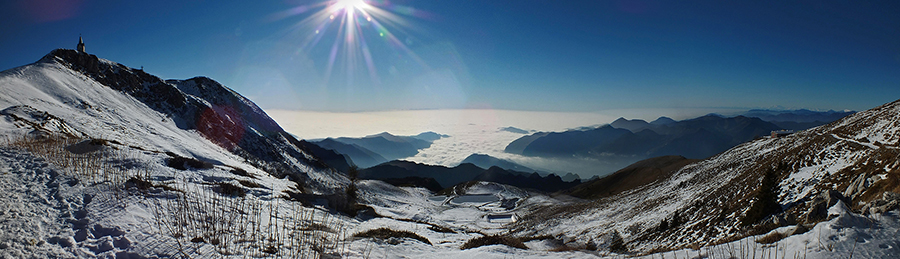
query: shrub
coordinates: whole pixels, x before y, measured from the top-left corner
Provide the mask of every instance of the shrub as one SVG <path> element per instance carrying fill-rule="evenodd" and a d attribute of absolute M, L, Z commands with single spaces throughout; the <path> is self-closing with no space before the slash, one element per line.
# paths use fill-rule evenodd
<path fill-rule="evenodd" d="M 230 170 L 231 173 L 236 175 L 255 178 L 247 172 L 247 171 L 240 168 L 234 168 Z"/>
<path fill-rule="evenodd" d="M 449 228 L 441 226 L 436 225 L 432 225 L 427 228 L 430 230 L 441 233 L 456 233 L 456 232 Z"/>
<path fill-rule="evenodd" d="M 558 246 L 549 250 L 549 251 L 554 252 L 560 252 L 575 251 L 579 251 L 580 249 L 563 244 L 563 245 Z"/>
<path fill-rule="evenodd" d="M 591 251 L 596 251 L 598 249 L 595 243 L 593 242 L 589 242 L 585 244 L 585 248 L 583 249 Z"/>
<path fill-rule="evenodd" d="M 397 238 L 409 238 L 417 240 L 427 244 L 432 245 L 432 243 L 426 238 L 412 232 L 408 231 L 399 230 L 395 230 L 387 228 L 380 228 L 371 230 L 354 234 L 354 237 L 371 238 L 387 239 L 392 237 Z"/>
<path fill-rule="evenodd" d="M 464 250 L 488 245 L 493 245 L 500 244 L 516 248 L 524 249 L 528 249 L 520 239 L 512 237 L 501 235 L 487 235 L 471 239 L 462 245 L 460 248 Z"/>
<path fill-rule="evenodd" d="M 358 202 L 358 189 L 355 183 L 352 183 L 346 188 L 345 192 L 347 199 L 347 203 L 350 204 L 357 204 Z"/>
<path fill-rule="evenodd" d="M 608 247 L 611 252 L 620 253 L 627 253 L 628 251 L 627 247 L 622 237 L 617 230 L 612 235 L 610 242 Z"/>
<path fill-rule="evenodd" d="M 359 174 L 358 167 L 355 166 L 351 166 L 348 170 L 347 174 L 349 179 L 355 182 L 357 179 L 358 181 Z"/>
<path fill-rule="evenodd" d="M 668 221 L 665 219 L 663 219 L 659 224 L 657 227 L 657 231 L 662 232 L 668 230 L 669 226 Z"/>
<path fill-rule="evenodd" d="M 242 197 L 246 195 L 246 193 L 244 189 L 240 187 L 230 183 L 224 182 L 220 182 L 216 184 L 218 185 L 218 191 L 222 194 L 223 194 L 231 196 L 237 196 Z"/>
<path fill-rule="evenodd" d="M 129 187 L 135 187 L 140 190 L 146 190 L 155 186 L 149 181 L 148 181 L 135 177 L 133 177 L 128 180 L 127 180 L 125 184 L 126 188 Z"/>
<path fill-rule="evenodd" d="M 668 227 L 673 228 L 675 228 L 679 226 L 683 223 L 684 223 L 678 211 L 675 211 L 670 222 Z"/>
<path fill-rule="evenodd" d="M 103 145 L 108 145 L 109 141 L 104 139 L 91 139 L 89 143 L 92 145 L 98 146 Z"/>
<path fill-rule="evenodd" d="M 200 169 L 210 169 L 214 167 L 211 163 L 202 161 L 192 158 L 188 158 L 175 155 L 168 160 L 167 165 L 169 167 L 181 170 L 186 170 L 190 167 Z"/>

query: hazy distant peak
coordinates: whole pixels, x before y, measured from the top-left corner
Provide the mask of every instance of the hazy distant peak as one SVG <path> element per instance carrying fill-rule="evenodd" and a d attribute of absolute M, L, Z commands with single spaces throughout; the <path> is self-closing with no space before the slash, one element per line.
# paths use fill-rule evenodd
<path fill-rule="evenodd" d="M 751 117 L 756 117 L 766 121 L 775 122 L 788 122 L 801 123 L 824 122 L 831 122 L 855 113 L 856 112 L 848 110 L 842 111 L 836 111 L 832 110 L 824 111 L 814 111 L 806 109 L 792 110 L 779 110 L 757 109 L 753 109 L 743 114 L 744 116 Z"/>
<path fill-rule="evenodd" d="M 677 122 L 675 120 L 668 117 L 663 116 L 651 122 L 650 123 L 650 124 L 657 125 L 667 125 L 672 124 Z"/>
<path fill-rule="evenodd" d="M 383 132 L 381 133 L 365 136 L 365 138 L 383 137 L 386 138 L 396 137 L 396 135 L 394 135 L 388 132 Z"/>
<path fill-rule="evenodd" d="M 485 154 L 474 153 L 465 158 L 460 164 L 470 163 L 483 168 L 499 167 L 508 170 L 519 172 L 528 172 L 526 173 L 537 172 L 534 169 L 521 165 L 509 160 L 492 157 L 492 156 Z"/>
<path fill-rule="evenodd" d="M 430 142 L 432 142 L 439 139 L 444 138 L 450 137 L 449 135 L 436 133 L 436 132 L 429 131 L 427 132 L 423 132 L 417 135 L 411 137 L 418 139 Z"/>
<path fill-rule="evenodd" d="M 520 134 L 528 134 L 529 132 L 529 131 L 522 129 L 510 126 L 508 127 L 503 127 L 499 128 L 499 131 L 503 131 Z"/>
<path fill-rule="evenodd" d="M 620 129 L 626 129 L 633 132 L 637 132 L 652 126 L 651 124 L 643 120 L 639 119 L 630 120 L 620 117 L 620 118 L 611 123 L 610 126 Z"/>
<path fill-rule="evenodd" d="M 621 117 L 617 119 L 612 123 L 610 124 L 621 123 L 648 123 L 644 120 L 640 119 L 634 119 L 630 120 L 623 117 Z"/>
<path fill-rule="evenodd" d="M 378 138 L 380 137 L 392 141 L 398 141 L 405 142 L 409 140 L 405 138 L 412 138 L 421 140 L 429 142 L 443 138 L 449 137 L 449 135 L 436 133 L 436 132 L 429 131 L 427 132 L 423 132 L 419 134 L 412 136 L 402 136 L 394 135 L 388 132 L 384 132 L 376 134 L 366 136 L 363 138 Z"/>

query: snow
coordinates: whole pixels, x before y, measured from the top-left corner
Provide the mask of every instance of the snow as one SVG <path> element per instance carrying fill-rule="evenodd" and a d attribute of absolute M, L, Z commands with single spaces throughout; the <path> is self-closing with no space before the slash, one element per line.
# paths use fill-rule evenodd
<path fill-rule="evenodd" d="M 861 145 L 866 146 L 873 149 L 879 149 L 880 147 L 871 143 L 866 143 L 851 139 L 841 137 L 836 134 L 831 134 L 831 136 L 841 140 L 855 143 Z"/>
<path fill-rule="evenodd" d="M 20 150 L 1 148 L 0 153 L 0 188 L 17 191 L 0 193 L 4 218 L 1 235 L 3 242 L 0 257 L 80 257 L 138 255 L 173 255 L 180 251 L 171 238 L 161 234 L 154 226 L 153 199 L 165 200 L 164 195 L 154 196 L 129 195 L 118 197 L 101 185 L 90 185 L 59 172 L 53 164 Z M 283 180 L 263 177 L 257 181 L 263 184 L 262 192 L 252 194 L 250 198 L 266 204 L 275 204 L 281 214 L 286 215 L 297 209 L 313 214 L 317 222 L 333 222 L 344 227 L 344 236 L 374 228 L 387 227 L 397 230 L 408 230 L 423 236 L 435 245 L 429 245 L 411 239 L 385 240 L 362 238 L 349 238 L 340 254 L 349 258 L 573 258 L 621 257 L 616 255 L 579 251 L 553 252 L 547 251 L 559 247 L 551 240 L 528 241 L 529 250 L 496 245 L 460 250 L 461 244 L 484 233 L 498 233 L 503 231 L 502 224 L 489 224 L 483 216 L 491 213 L 479 202 L 444 203 L 447 197 L 435 196 L 423 188 L 397 188 L 378 181 L 360 181 L 360 191 L 376 193 L 367 199 L 393 202 L 388 206 L 375 208 L 390 217 L 365 220 L 331 216 L 327 212 L 294 207 L 267 197 L 288 185 Z M 751 247 L 758 255 L 778 253 L 791 255 L 805 253 L 810 258 L 845 258 L 851 254 L 868 258 L 890 258 L 898 254 L 900 247 L 895 237 L 900 231 L 897 211 L 867 217 L 848 212 L 845 205 L 838 203 L 828 211 L 835 218 L 817 225 L 806 233 L 786 238 L 773 246 L 758 245 L 752 237 L 721 245 L 703 248 L 699 251 L 680 250 L 652 256 L 674 257 L 698 253 L 708 255 L 712 258 L 723 258 L 740 246 Z M 190 171 L 197 176 L 182 175 L 187 183 L 227 176 L 227 171 L 212 170 L 208 171 Z M 490 184 L 480 184 L 472 187 L 472 192 L 499 196 L 501 192 L 517 193 L 521 191 Z M 554 198 L 538 195 L 525 197 L 525 203 L 541 203 Z M 453 229 L 456 233 L 442 233 L 428 229 L 433 225 L 442 225 Z M 216 248 L 204 243 L 189 250 L 215 253 Z M 184 184 L 180 188 L 194 192 L 202 192 L 202 185 Z M 133 154 L 147 164 L 155 164 L 153 155 Z M 162 167 L 158 177 L 179 177 L 176 171 L 168 172 Z M 419 220 L 426 223 L 406 221 L 401 219 Z M 36 228 L 42 231 L 22 231 Z M 789 231 L 781 228 L 774 231 Z"/>
<path fill-rule="evenodd" d="M 854 127 L 848 130 L 848 134 L 846 138 L 855 140 L 866 139 L 872 143 L 879 143 L 896 147 L 900 141 L 900 105 L 896 101 L 872 109 L 851 115 L 840 121 L 840 123 L 832 127 L 827 128 L 823 127 L 823 129 L 842 129 L 852 125 Z"/>
<path fill-rule="evenodd" d="M 210 146 L 208 141 L 196 131 L 180 130 L 174 122 L 131 97 L 120 92 L 100 84 L 57 63 L 37 63 L 4 72 L 0 77 L 0 87 L 16 91 L 0 91 L 0 107 L 4 108 L 19 105 L 27 105 L 39 111 L 48 113 L 65 119 L 66 123 L 82 136 L 110 139 L 119 141 L 126 145 L 140 146 L 150 150 L 164 150 L 188 157 L 200 157 L 226 164 L 239 164 L 242 159 L 221 148 Z M 23 129 L 13 129 L 2 133 L 8 136 L 22 135 Z M 7 129 L 11 127 L 0 127 Z"/>
<path fill-rule="evenodd" d="M 729 205 L 716 207 L 719 197 L 709 197 L 711 193 L 724 192 L 751 194 L 759 186 L 757 181 L 746 182 L 747 172 L 765 161 L 788 163 L 787 177 L 779 183 L 779 203 L 787 206 L 808 199 L 817 192 L 821 180 L 867 161 L 873 152 L 879 150 L 878 145 L 865 145 L 865 141 L 857 141 L 831 134 L 846 126 L 855 130 L 860 127 L 843 123 L 837 123 L 790 135 L 785 137 L 760 139 L 745 143 L 708 159 L 686 166 L 673 174 L 667 181 L 656 182 L 594 202 L 589 205 L 552 217 L 534 221 L 527 221 L 523 231 L 530 233 L 543 233 L 574 240 L 582 239 L 602 245 L 608 243 L 610 233 L 619 233 L 626 241 L 636 239 L 637 235 L 653 232 L 660 222 L 671 219 L 673 214 L 677 212 L 689 217 L 678 232 L 659 237 L 651 237 L 656 241 L 637 241 L 631 244 L 631 250 L 645 252 L 652 249 L 690 246 L 696 243 L 706 245 L 741 233 L 740 218 L 748 207 L 742 207 L 724 216 L 724 220 L 718 218 L 716 208 L 726 209 Z M 849 118 L 866 122 L 863 131 L 872 133 L 872 137 L 860 136 L 852 139 L 883 140 L 890 143 L 884 136 L 893 129 L 881 129 L 893 124 L 884 123 L 879 119 Z M 689 210 L 699 202 L 703 202 L 711 213 L 697 214 Z M 715 231 L 702 231 L 710 226 L 705 224 L 711 224 Z M 887 114 L 891 118 L 897 118 L 896 114 Z M 793 154 L 803 149 L 802 154 Z M 723 186 L 730 186 L 723 190 Z"/>
<path fill-rule="evenodd" d="M 364 200 L 375 209 L 378 214 L 397 220 L 404 220 L 423 221 L 428 223 L 461 231 L 487 233 L 499 233 L 505 231 L 505 225 L 511 222 L 510 220 L 489 220 L 489 215 L 513 215 L 520 211 L 524 203 L 529 203 L 533 200 L 528 193 L 518 188 L 491 183 L 480 182 L 469 187 L 464 195 L 436 196 L 424 188 L 395 187 L 379 181 L 367 180 L 359 183 L 361 193 Z M 542 201 L 539 197 L 534 201 Z"/>
<path fill-rule="evenodd" d="M 796 202 L 809 194 L 824 176 L 834 174 L 858 162 L 868 154 L 865 150 L 853 150 L 839 142 L 824 148 L 819 152 L 821 159 L 818 159 L 811 165 L 799 168 L 796 172 L 791 173 L 787 178 L 783 180 L 781 185 L 791 187 L 791 188 L 781 188 L 780 201 L 785 204 Z"/>
<path fill-rule="evenodd" d="M 58 220 L 63 213 L 55 207 L 66 206 L 73 206 L 67 203 L 68 197 L 60 195 L 54 198 L 54 193 L 64 192 L 68 185 L 59 183 L 61 179 L 56 178 L 57 173 L 47 168 L 47 164 L 41 159 L 37 159 L 27 154 L 6 148 L 0 148 L 0 191 L 0 219 L 0 258 L 23 258 L 27 255 L 46 258 L 53 257 L 63 257 L 70 254 L 60 246 L 46 242 L 51 238 L 60 235 L 65 236 L 63 243 L 75 243 L 71 237 L 74 233 Z"/>
<path fill-rule="evenodd" d="M 900 211 L 896 211 L 868 216 L 852 213 L 843 202 L 838 202 L 827 211 L 832 219 L 819 223 L 804 233 L 789 236 L 773 244 L 761 244 L 755 241 L 766 235 L 752 236 L 728 243 L 705 247 L 698 250 L 685 249 L 644 256 L 639 258 L 664 258 L 687 257 L 718 258 L 897 258 L 900 254 L 900 241 L 897 237 L 900 233 Z M 765 235 L 775 232 L 784 233 L 789 233 L 797 226 L 789 226 L 773 230 Z"/>
<path fill-rule="evenodd" d="M 564 241 L 602 241 L 603 236 L 615 230 L 627 240 L 640 231 L 649 228 L 719 187 L 740 177 L 748 162 L 801 145 L 795 140 L 814 134 L 801 132 L 784 138 L 756 140 L 678 171 L 667 182 L 658 182 L 615 196 L 579 213 L 561 214 L 533 228 L 535 235 L 548 235 L 554 238 L 527 242 L 528 250 L 494 244 L 461 251 L 460 245 L 482 235 L 508 234 L 529 212 L 552 205 L 567 205 L 572 201 L 500 184 L 479 182 L 449 195 L 437 195 L 423 188 L 397 187 L 376 180 L 357 181 L 359 200 L 383 217 L 350 217 L 323 206 L 325 200 L 306 206 L 286 198 L 285 191 L 323 194 L 323 189 L 299 190 L 297 183 L 287 178 L 276 178 L 212 142 L 195 130 L 184 130 L 168 117 L 130 96 L 105 86 L 54 61 L 46 60 L 0 73 L 0 108 L 5 119 L 0 120 L 0 134 L 6 138 L 0 150 L 0 249 L 0 258 L 68 258 L 203 257 L 198 255 L 231 258 L 260 257 L 306 257 L 326 255 L 351 258 L 570 258 L 623 257 L 609 252 L 583 251 L 552 252 Z M 815 258 L 845 257 L 892 258 L 900 254 L 898 211 L 869 215 L 853 214 L 840 202 L 828 210 L 830 219 L 772 245 L 761 245 L 752 237 L 696 250 L 680 250 L 647 256 L 682 257 L 697 254 L 723 259 L 739 251 L 740 258 L 774 254 Z M 809 157 L 782 182 L 781 203 L 792 202 L 807 196 L 820 178 L 853 165 L 882 144 L 897 144 L 896 109 L 884 116 L 894 119 L 876 120 L 853 137 L 832 136 L 839 141 L 822 146 L 819 156 Z M 287 161 L 308 176 L 311 186 L 334 188 L 346 185 L 344 178 L 296 161 Z M 413 232 L 428 239 L 433 245 L 406 238 L 353 238 L 353 234 L 382 227 Z M 213 162 L 213 168 L 180 170 L 166 166 L 169 157 L 166 152 Z M 211 97 L 191 81 L 171 81 L 202 103 L 212 104 Z M 29 142 L 33 124 L 53 133 L 70 135 L 68 139 L 50 138 L 48 142 Z M 723 226 L 717 237 L 687 232 L 673 238 L 688 240 L 717 239 L 735 233 L 735 226 Z M 223 194 L 220 187 L 227 182 L 247 192 L 245 196 Z M 125 184 L 126 178 L 150 180 L 155 186 L 142 189 Z M 97 138 L 115 141 L 100 148 L 85 146 L 84 139 Z M 232 168 L 243 168 L 249 176 L 233 175 Z M 268 119 L 255 105 L 249 105 L 251 112 Z M 671 247 L 680 247 L 685 243 L 666 243 Z M 773 231 L 792 232 L 787 226 Z M 262 132 L 279 126 L 262 126 Z M 874 175 L 882 180 L 888 175 Z M 253 104 L 246 98 L 238 101 Z"/>

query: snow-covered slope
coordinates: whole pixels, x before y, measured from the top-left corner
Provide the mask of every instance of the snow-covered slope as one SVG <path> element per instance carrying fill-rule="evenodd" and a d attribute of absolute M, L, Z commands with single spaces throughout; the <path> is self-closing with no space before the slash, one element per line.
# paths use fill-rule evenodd
<path fill-rule="evenodd" d="M 70 50 L 57 49 L 35 63 L 0 73 L 0 113 L 4 118 L 0 123 L 0 133 L 9 136 L 16 136 L 35 129 L 49 133 L 64 133 L 74 137 L 112 140 L 127 146 L 162 152 L 170 152 L 183 157 L 194 158 L 217 165 L 226 165 L 248 170 L 261 170 L 280 178 L 289 175 L 313 192 L 329 194 L 346 185 L 347 180 L 307 153 L 302 144 L 284 131 L 258 107 L 246 98 L 208 78 L 200 77 L 184 80 L 164 81 L 141 70 L 129 68 L 111 61 L 100 59 L 95 56 Z"/>
<path fill-rule="evenodd" d="M 548 252 L 489 246 L 460 251 L 460 243 L 483 234 L 502 232 L 517 206 L 527 194 L 512 187 L 490 184 L 476 186 L 470 190 L 492 198 L 491 202 L 463 198 L 444 204 L 425 189 L 395 187 L 376 181 L 361 181 L 347 189 L 351 182 L 342 174 L 323 164 L 248 99 L 207 78 L 167 81 L 117 63 L 70 50 L 56 50 L 35 63 L 0 73 L 0 188 L 0 258 L 181 258 L 258 257 L 301 258 L 342 257 L 358 258 L 430 255 L 434 258 L 461 257 L 556 257 Z M 413 231 L 437 243 L 433 245 L 404 239 L 351 238 L 351 234 L 377 227 L 385 227 Z M 336 210 L 346 209 L 351 196 L 359 196 L 358 201 L 386 217 L 371 219 L 350 217 Z M 564 256 L 590 257 L 584 252 L 564 252 Z M 489 221 L 488 215 L 506 213 Z M 359 188 L 355 194 L 347 190 Z"/>
<path fill-rule="evenodd" d="M 232 255 L 237 257 L 271 255 L 288 256 L 323 244 L 319 242 L 276 244 L 263 235 L 295 236 L 294 241 L 312 234 L 337 240 L 337 233 L 317 231 L 301 234 L 299 228 L 320 221 L 340 216 L 325 211 L 345 206 L 347 177 L 326 165 L 310 154 L 302 143 L 284 131 L 250 100 L 208 78 L 165 81 L 142 71 L 84 53 L 59 48 L 32 64 L 0 72 L 0 184 L 4 188 L 0 198 L 0 258 L 99 257 L 120 258 L 217 256 Z M 289 200 L 287 193 L 302 194 L 306 201 Z M 337 249 L 318 250 L 327 254 Z M 292 229 L 277 227 L 285 225 L 296 226 Z"/>
<path fill-rule="evenodd" d="M 878 212 L 888 209 L 896 209 L 896 202 L 883 193 L 900 192 L 900 133 L 900 100 L 873 109 L 855 114 L 833 123 L 783 137 L 758 139 L 738 146 L 708 159 L 684 167 L 667 178 L 588 204 L 542 208 L 527 216 L 516 225 L 516 231 L 524 236 L 542 233 L 558 236 L 573 243 L 587 243 L 605 247 L 616 246 L 617 239 L 624 241 L 625 247 L 615 247 L 619 252 L 640 253 L 722 243 L 748 235 L 765 233 L 774 227 L 793 225 L 811 225 L 828 218 L 824 209 L 842 199 L 855 211 Z M 757 195 L 768 171 L 776 184 L 773 192 L 783 212 L 757 220 L 747 216 L 752 204 L 760 202 Z M 882 246 L 896 256 L 900 251 L 897 245 Z M 895 238 L 891 244 L 896 244 L 899 238 Z"/>

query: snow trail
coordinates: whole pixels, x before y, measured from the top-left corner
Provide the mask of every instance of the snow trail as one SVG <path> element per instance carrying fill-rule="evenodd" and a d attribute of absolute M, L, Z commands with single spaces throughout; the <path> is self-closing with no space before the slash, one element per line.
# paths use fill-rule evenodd
<path fill-rule="evenodd" d="M 59 173 L 50 168 L 48 163 L 44 159 L 35 157 L 28 153 L 0 146 L 0 189 L 4 190 L 0 195 L 0 249 L 0 258 L 24 258 L 28 255 L 38 258 L 67 257 L 73 257 L 73 254 L 65 250 L 63 246 L 72 245 L 74 232 L 63 221 L 67 213 L 67 209 L 79 205 L 71 203 L 61 190 L 67 187 L 65 177 L 60 177 Z"/>

